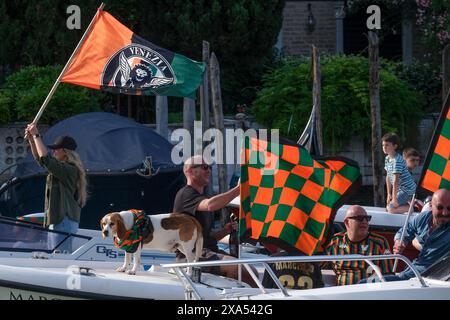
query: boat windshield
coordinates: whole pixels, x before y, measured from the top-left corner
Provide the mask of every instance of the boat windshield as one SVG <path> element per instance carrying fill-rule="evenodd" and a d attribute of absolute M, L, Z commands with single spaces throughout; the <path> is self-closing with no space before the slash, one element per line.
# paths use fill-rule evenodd
<path fill-rule="evenodd" d="M 24 221 L 20 221 L 10 218 L 4 217 L 0 217 L 0 251 L 32 252 L 37 251 L 51 253 L 56 250 L 61 252 L 72 253 L 91 239 L 90 237 L 77 235 L 73 234 L 46 229 L 38 224 Z"/>
<path fill-rule="evenodd" d="M 437 280 L 446 281 L 450 281 L 450 251 L 449 253 L 441 258 L 422 273 L 422 276 L 433 279 Z"/>

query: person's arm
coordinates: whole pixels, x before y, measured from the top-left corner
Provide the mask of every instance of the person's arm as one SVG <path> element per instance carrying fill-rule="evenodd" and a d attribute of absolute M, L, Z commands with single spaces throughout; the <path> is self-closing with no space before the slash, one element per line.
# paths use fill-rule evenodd
<path fill-rule="evenodd" d="M 408 221 L 402 243 L 400 240 L 403 228 L 400 228 L 394 237 L 394 241 L 393 252 L 395 254 L 401 254 L 409 243 L 411 242 L 416 235 L 416 228 L 417 220 L 419 216 L 416 216 L 411 219 L 413 220 Z"/>
<path fill-rule="evenodd" d="M 399 173 L 395 173 L 394 175 L 394 179 L 392 193 L 392 202 L 394 207 L 397 208 L 398 206 L 398 201 L 397 197 L 398 191 L 398 187 L 400 178 L 400 174 Z"/>
<path fill-rule="evenodd" d="M 42 138 L 39 133 L 36 125 L 32 123 L 28 125 L 26 130 L 30 134 L 27 134 L 32 136 L 28 138 L 34 139 L 33 140 L 36 156 L 35 155 L 33 151 L 33 157 L 34 155 L 36 159 L 38 159 L 47 155 L 48 153 L 47 149 L 42 140 Z"/>
<path fill-rule="evenodd" d="M 422 249 L 422 246 L 417 238 L 417 237 L 413 239 L 412 244 L 415 248 L 416 249 L 419 251 L 423 250 Z"/>
<path fill-rule="evenodd" d="M 223 208 L 235 198 L 239 195 L 240 191 L 240 185 L 237 185 L 237 186 L 230 190 L 207 199 L 202 200 L 198 206 L 196 211 L 205 211 L 212 212 Z"/>
<path fill-rule="evenodd" d="M 28 127 L 25 131 L 25 138 L 28 142 L 29 143 L 33 158 L 36 160 L 38 160 L 39 157 L 37 151 L 34 140 L 34 138 L 30 132 L 28 131 Z"/>
<path fill-rule="evenodd" d="M 392 198 L 391 195 L 392 195 L 391 186 L 391 185 L 388 175 L 386 175 L 386 181 L 387 195 L 386 204 L 387 206 L 390 202 Z"/>

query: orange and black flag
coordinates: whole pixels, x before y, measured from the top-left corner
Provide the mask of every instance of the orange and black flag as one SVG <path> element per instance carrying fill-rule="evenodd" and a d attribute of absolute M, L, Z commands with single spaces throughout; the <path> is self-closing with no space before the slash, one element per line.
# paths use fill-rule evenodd
<path fill-rule="evenodd" d="M 434 192 L 440 189 L 445 189 L 450 190 L 450 112 L 449 108 L 450 104 L 450 93 L 449 93 L 442 109 L 437 127 L 436 128 L 430 145 L 427 154 L 424 164 L 421 177 L 418 185 L 422 188 L 430 192 Z"/>
<path fill-rule="evenodd" d="M 129 94 L 157 95 L 186 97 L 195 99 L 195 92 L 203 80 L 204 64 L 162 48 L 136 35 L 107 12 L 99 9 L 95 17 L 93 26 L 68 69 L 64 74 L 61 81 L 91 88 Z"/>
<path fill-rule="evenodd" d="M 308 255 L 322 251 L 331 234 L 331 228 L 336 211 L 344 202 L 349 195 L 359 187 L 361 179 L 360 171 L 357 163 L 349 159 L 340 157 L 332 158 L 313 159 L 306 149 L 298 145 L 279 144 L 262 140 L 252 137 L 245 137 L 244 141 L 243 156 L 241 167 L 241 200 L 239 233 L 242 241 L 252 239 L 273 244 L 288 251 Z"/>

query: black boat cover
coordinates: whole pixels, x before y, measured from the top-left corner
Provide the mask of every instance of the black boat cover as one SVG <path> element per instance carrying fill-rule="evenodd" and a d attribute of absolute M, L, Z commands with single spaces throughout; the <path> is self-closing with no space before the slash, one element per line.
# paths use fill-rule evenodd
<path fill-rule="evenodd" d="M 134 171 L 141 166 L 146 157 L 151 156 L 154 169 L 175 167 L 171 160 L 171 154 L 172 146 L 169 141 L 158 134 L 153 130 L 128 118 L 111 113 L 99 112 L 91 112 L 77 115 L 66 119 L 51 127 L 44 135 L 43 140 L 46 145 L 52 144 L 58 136 L 69 135 L 75 139 L 78 146 L 76 150 L 79 154 L 86 170 L 91 173 L 112 172 L 125 172 Z M 23 162 L 17 168 L 14 176 L 21 177 L 44 172 L 37 164 L 30 152 Z"/>

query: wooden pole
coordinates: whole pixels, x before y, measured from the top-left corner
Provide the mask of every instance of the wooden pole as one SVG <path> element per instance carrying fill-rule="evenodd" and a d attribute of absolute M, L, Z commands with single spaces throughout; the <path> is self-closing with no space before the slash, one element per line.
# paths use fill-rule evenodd
<path fill-rule="evenodd" d="M 384 198 L 383 165 L 381 143 L 381 117 L 380 108 L 379 85 L 379 43 L 377 34 L 375 32 L 369 31 L 368 37 L 369 43 L 369 86 L 370 98 L 371 120 L 372 163 L 373 187 L 374 206 L 384 206 Z"/>
<path fill-rule="evenodd" d="M 194 156 L 194 123 L 196 114 L 195 113 L 195 101 L 191 99 L 185 98 L 183 100 L 183 125 L 184 129 L 188 130 L 190 134 L 190 139 L 191 147 L 190 154 Z"/>
<path fill-rule="evenodd" d="M 442 97 L 443 103 L 445 102 L 447 95 L 447 94 L 450 89 L 450 44 L 447 44 L 442 53 L 442 71 L 443 75 L 442 88 Z"/>
<path fill-rule="evenodd" d="M 205 131 L 209 129 L 210 125 L 210 100 L 209 71 L 210 49 L 210 45 L 208 41 L 203 41 L 202 44 L 203 49 L 202 52 L 202 60 L 206 66 L 205 71 L 203 77 L 203 83 L 200 87 L 200 110 L 202 125 L 202 138 Z M 210 175 L 210 181 L 207 187 L 208 194 L 213 194 L 213 184 L 214 180 L 213 175 Z M 206 146 L 208 142 L 204 141 L 202 146 L 203 150 Z"/>
<path fill-rule="evenodd" d="M 97 17 L 99 12 L 104 8 L 105 4 L 103 2 L 98 9 L 96 14 L 91 21 L 82 37 L 76 47 L 63 69 L 58 77 L 49 93 L 38 112 L 35 117 L 32 123 L 37 124 L 44 111 L 59 85 L 61 79 L 67 69 L 83 44 L 85 39 L 91 30 Z"/>
<path fill-rule="evenodd" d="M 156 96 L 156 130 L 160 135 L 166 139 L 168 139 L 168 98 L 165 96 Z"/>
<path fill-rule="evenodd" d="M 321 109 L 321 84 L 320 61 L 320 56 L 317 48 L 312 44 L 312 59 L 313 85 L 313 105 L 315 106 L 316 114 L 316 125 L 317 133 L 318 149 L 319 147 L 318 153 L 321 155 L 323 152 L 323 137 L 322 132 Z"/>
<path fill-rule="evenodd" d="M 203 77 L 203 83 L 200 87 L 200 106 L 202 126 L 202 133 L 208 129 L 210 125 L 209 122 L 210 107 L 209 106 L 209 69 L 210 49 L 209 42 L 203 40 L 203 48 L 202 61 L 206 64 L 206 68 Z"/>
<path fill-rule="evenodd" d="M 210 76 L 212 100 L 212 107 L 215 125 L 216 129 L 217 129 L 222 133 L 222 137 L 225 137 L 223 113 L 222 104 L 221 94 L 220 77 L 220 69 L 218 61 L 213 51 L 210 60 Z M 227 170 L 225 162 L 225 139 L 216 139 L 217 146 L 216 153 L 216 158 L 223 161 L 217 163 L 218 168 L 219 188 L 219 192 L 222 193 L 227 190 Z M 225 209 L 222 209 L 222 223 L 224 222 L 227 214 Z"/>

